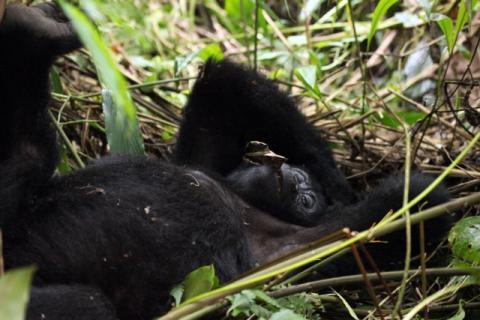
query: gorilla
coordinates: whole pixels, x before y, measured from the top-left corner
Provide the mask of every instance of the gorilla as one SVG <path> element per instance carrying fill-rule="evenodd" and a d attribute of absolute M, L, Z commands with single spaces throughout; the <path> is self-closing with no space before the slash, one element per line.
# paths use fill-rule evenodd
<path fill-rule="evenodd" d="M 173 161 L 167 162 L 144 156 L 112 156 L 95 161 L 85 168 L 63 176 L 53 175 L 58 159 L 56 133 L 48 117 L 49 89 L 48 74 L 55 57 L 79 48 L 80 44 L 69 23 L 53 4 L 41 4 L 36 6 L 8 5 L 0 25 L 0 111 L 2 122 L 0 129 L 0 227 L 3 231 L 4 257 L 7 270 L 28 265 L 37 265 L 28 311 L 28 319 L 150 319 L 168 311 L 169 289 L 182 281 L 189 272 L 201 266 L 213 264 L 221 281 L 227 281 L 254 267 L 344 227 L 360 231 L 380 220 L 389 210 L 401 208 L 403 193 L 403 179 L 392 176 L 366 196 L 355 194 L 337 167 L 326 143 L 296 108 L 292 100 L 273 83 L 257 73 L 228 61 L 207 63 L 194 86 L 186 106 Z M 272 165 L 244 160 L 248 141 L 261 141 L 287 160 L 284 164 Z M 416 173 L 411 179 L 410 197 L 415 197 L 432 180 Z M 433 206 L 448 201 L 449 195 L 444 187 L 439 187 L 426 198 L 427 206 Z M 441 235 L 449 224 L 448 217 L 430 222 L 431 234 Z M 389 256 L 386 260 L 401 256 L 404 246 L 394 242 L 388 244 Z M 345 272 L 334 268 L 333 274 Z"/>

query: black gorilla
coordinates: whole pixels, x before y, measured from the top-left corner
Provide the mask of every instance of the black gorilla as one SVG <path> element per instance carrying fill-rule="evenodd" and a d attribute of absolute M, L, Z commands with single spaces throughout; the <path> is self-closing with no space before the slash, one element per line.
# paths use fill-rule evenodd
<path fill-rule="evenodd" d="M 0 111 L 2 122 L 0 129 L 0 226 L 4 235 L 4 256 L 7 269 L 34 264 L 38 267 L 28 314 L 29 319 L 146 319 L 166 312 L 169 289 L 197 267 L 214 263 L 219 279 L 226 281 L 255 266 L 345 226 L 355 229 L 366 229 L 391 209 L 398 209 L 402 204 L 403 182 L 393 177 L 360 202 L 336 167 L 330 151 L 295 107 L 292 101 L 272 83 L 256 73 L 228 62 L 208 63 L 194 87 L 186 109 L 178 140 L 175 163 L 168 163 L 146 157 L 109 157 L 91 164 L 85 169 L 60 177 L 53 175 L 58 156 L 55 133 L 48 118 L 47 107 L 49 98 L 48 73 L 55 56 L 77 48 L 79 44 L 69 24 L 53 5 L 45 4 L 33 7 L 8 6 L 0 28 Z M 288 164 L 277 170 L 265 165 L 243 164 L 244 145 L 251 140 L 265 141 L 272 150 L 288 158 Z M 415 196 L 429 183 L 429 179 L 416 174 L 412 177 L 410 196 Z M 448 200 L 448 193 L 441 186 L 426 199 L 430 207 Z M 448 223 L 434 221 L 432 230 L 439 230 Z M 388 247 L 391 253 L 402 253 L 402 245 Z"/>

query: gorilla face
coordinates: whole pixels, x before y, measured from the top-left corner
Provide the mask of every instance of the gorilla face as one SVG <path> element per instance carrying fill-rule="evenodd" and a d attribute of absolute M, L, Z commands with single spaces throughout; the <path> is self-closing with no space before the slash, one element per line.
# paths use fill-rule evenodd
<path fill-rule="evenodd" d="M 278 170 L 266 165 L 258 165 L 249 163 L 241 166 L 227 176 L 226 180 L 228 185 L 245 200 L 252 205 L 265 211 L 285 221 L 301 225 L 311 225 L 319 218 L 326 207 L 326 203 L 321 186 L 311 176 L 308 172 L 300 168 L 286 164 L 282 164 Z"/>

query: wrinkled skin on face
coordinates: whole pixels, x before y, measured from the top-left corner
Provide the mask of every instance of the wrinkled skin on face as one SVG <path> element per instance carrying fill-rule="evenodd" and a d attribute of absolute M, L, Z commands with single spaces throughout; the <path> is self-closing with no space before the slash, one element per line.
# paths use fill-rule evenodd
<path fill-rule="evenodd" d="M 227 184 L 246 201 L 254 206 L 263 210 L 285 221 L 301 225 L 311 225 L 318 221 L 326 207 L 326 203 L 322 188 L 311 176 L 306 170 L 292 165 L 284 164 L 277 170 L 271 166 L 263 165 L 258 165 L 249 163 L 243 165 L 227 176 Z"/>

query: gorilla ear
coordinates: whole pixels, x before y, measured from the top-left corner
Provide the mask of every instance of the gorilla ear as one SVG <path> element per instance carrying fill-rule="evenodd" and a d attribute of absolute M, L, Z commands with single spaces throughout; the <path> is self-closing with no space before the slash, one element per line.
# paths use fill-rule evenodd
<path fill-rule="evenodd" d="M 5 12 L 6 2 L 6 0 L 0 0 L 0 23 L 1 23 Z"/>

